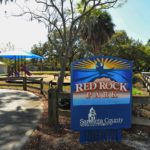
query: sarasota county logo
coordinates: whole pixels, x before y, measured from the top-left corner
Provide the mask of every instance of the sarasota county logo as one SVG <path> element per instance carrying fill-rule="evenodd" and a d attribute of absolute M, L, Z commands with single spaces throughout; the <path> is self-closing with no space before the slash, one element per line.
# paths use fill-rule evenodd
<path fill-rule="evenodd" d="M 88 117 L 88 121 L 91 122 L 93 122 L 96 118 L 96 112 L 92 106 L 89 111 Z"/>
<path fill-rule="evenodd" d="M 106 118 L 108 117 L 101 119 L 97 119 L 97 115 L 96 110 L 92 107 L 89 109 L 88 118 L 87 120 L 84 119 L 80 119 L 80 126 L 83 127 L 98 126 L 110 126 L 116 124 L 122 124 L 123 122 L 123 118 Z"/>

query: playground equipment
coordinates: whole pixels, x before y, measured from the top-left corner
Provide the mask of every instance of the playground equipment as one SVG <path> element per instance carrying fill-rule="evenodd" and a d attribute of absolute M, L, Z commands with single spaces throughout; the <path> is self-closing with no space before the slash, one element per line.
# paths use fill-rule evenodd
<path fill-rule="evenodd" d="M 22 65 L 21 66 L 21 71 L 23 71 L 26 75 L 31 76 L 32 74 L 27 68 L 26 66 Z"/>
<path fill-rule="evenodd" d="M 14 68 L 10 70 L 8 76 L 16 77 L 20 77 L 21 75 L 20 71 L 24 72 L 25 77 L 26 75 L 30 76 L 32 75 L 26 67 L 26 58 L 32 58 L 39 59 L 43 59 L 43 57 L 38 55 L 34 54 L 33 53 L 20 50 L 21 51 L 17 50 L 13 50 L 13 51 L 2 52 L 0 53 L 0 57 L 6 58 L 9 59 L 13 59 L 15 63 Z M 22 75 L 23 77 L 23 72 Z"/>

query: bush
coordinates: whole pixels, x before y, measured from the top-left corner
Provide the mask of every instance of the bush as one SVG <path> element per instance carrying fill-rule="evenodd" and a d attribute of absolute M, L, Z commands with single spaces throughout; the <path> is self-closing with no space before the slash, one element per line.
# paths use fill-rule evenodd
<path fill-rule="evenodd" d="M 143 95 L 143 92 L 140 90 L 136 88 L 132 88 L 132 94 L 135 95 Z"/>
<path fill-rule="evenodd" d="M 144 83 L 142 75 L 139 73 L 138 74 L 134 74 L 132 80 L 134 88 L 135 87 L 140 89 L 144 87 Z"/>

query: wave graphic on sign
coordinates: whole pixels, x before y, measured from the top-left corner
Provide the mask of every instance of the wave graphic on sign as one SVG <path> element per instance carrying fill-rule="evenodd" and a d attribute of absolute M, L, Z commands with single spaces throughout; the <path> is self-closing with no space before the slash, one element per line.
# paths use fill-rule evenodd
<path fill-rule="evenodd" d="M 119 82 L 123 82 L 121 83 L 128 82 L 129 78 L 132 75 L 125 72 L 127 71 L 123 70 L 112 70 L 110 73 L 109 69 L 104 69 L 98 70 L 98 69 L 96 70 L 88 73 L 86 70 L 79 70 L 75 72 L 73 76 L 77 77 L 74 80 L 75 83 L 81 83 L 93 81 L 97 78 L 109 78 L 114 81 Z"/>

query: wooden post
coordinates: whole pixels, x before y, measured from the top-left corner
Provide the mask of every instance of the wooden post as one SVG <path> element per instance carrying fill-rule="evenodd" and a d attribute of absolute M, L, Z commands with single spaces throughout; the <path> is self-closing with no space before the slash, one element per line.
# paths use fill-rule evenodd
<path fill-rule="evenodd" d="M 40 91 L 42 95 L 43 93 L 43 78 L 41 78 L 40 81 Z"/>
<path fill-rule="evenodd" d="M 17 62 L 16 57 L 15 55 L 15 71 L 14 76 L 16 77 L 17 66 Z"/>
<path fill-rule="evenodd" d="M 58 100 L 57 93 L 56 89 L 49 89 L 48 92 L 48 123 L 51 124 L 56 124 L 54 125 L 58 124 Z"/>
<path fill-rule="evenodd" d="M 147 90 L 149 93 L 149 98 L 150 96 L 150 85 L 149 81 L 146 81 L 148 85 L 147 86 Z"/>
<path fill-rule="evenodd" d="M 25 90 L 26 92 L 27 88 L 27 77 L 23 77 L 23 90 Z"/>

